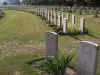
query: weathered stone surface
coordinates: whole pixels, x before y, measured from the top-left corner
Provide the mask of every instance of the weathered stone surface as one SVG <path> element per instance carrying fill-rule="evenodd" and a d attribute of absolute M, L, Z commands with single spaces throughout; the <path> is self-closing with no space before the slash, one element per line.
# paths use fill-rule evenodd
<path fill-rule="evenodd" d="M 96 75 L 97 59 L 97 55 L 99 48 L 100 47 L 96 44 L 91 42 L 86 41 L 82 41 L 80 42 L 79 53 L 79 59 L 78 68 L 77 75 Z"/>
<path fill-rule="evenodd" d="M 54 32 L 46 32 L 46 56 L 57 56 L 58 52 L 58 34 Z"/>

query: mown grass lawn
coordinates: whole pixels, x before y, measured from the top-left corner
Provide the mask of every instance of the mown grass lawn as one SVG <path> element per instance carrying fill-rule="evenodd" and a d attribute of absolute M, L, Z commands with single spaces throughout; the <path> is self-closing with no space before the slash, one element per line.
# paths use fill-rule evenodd
<path fill-rule="evenodd" d="M 0 61 L 3 61 L 1 62 L 0 63 L 0 75 L 2 74 L 3 75 L 17 75 L 16 72 L 16 71 L 21 74 L 17 74 L 20 75 L 38 75 L 38 73 L 34 70 L 26 64 L 29 61 L 26 61 L 31 59 L 31 60 L 36 56 L 44 55 L 45 45 L 45 32 L 48 31 L 48 27 L 45 22 L 44 22 L 38 17 L 32 14 L 18 11 L 10 10 L 12 11 L 6 10 L 3 12 L 5 13 L 3 18 L 0 21 L 0 40 L 1 44 L 0 49 Z"/>
<path fill-rule="evenodd" d="M 40 56 L 44 56 L 45 54 L 45 32 L 50 30 L 52 28 L 49 28 L 47 24 L 38 17 L 36 15 L 29 13 L 20 11 L 10 10 L 5 10 L 4 13 L 5 13 L 4 17 L 0 20 L 0 75 L 39 75 L 39 73 L 34 69 L 26 64 L 29 60 L 30 61 L 35 58 Z M 86 40 L 98 43 L 100 46 L 100 18 L 94 18 L 93 15 L 87 15 L 89 16 L 83 15 L 86 19 L 86 27 L 88 28 L 89 32 L 89 34 L 79 35 L 72 35 L 60 36 L 59 34 L 59 46 L 60 54 L 73 54 L 74 56 L 72 63 L 73 67 L 77 68 L 77 62 L 78 53 L 77 55 L 79 42 L 81 40 Z M 100 75 L 100 59 L 98 62 L 98 66 L 97 75 Z M 80 17 L 79 15 L 76 17 L 77 21 L 78 22 Z M 100 57 L 100 50 L 99 52 L 99 59 Z"/>

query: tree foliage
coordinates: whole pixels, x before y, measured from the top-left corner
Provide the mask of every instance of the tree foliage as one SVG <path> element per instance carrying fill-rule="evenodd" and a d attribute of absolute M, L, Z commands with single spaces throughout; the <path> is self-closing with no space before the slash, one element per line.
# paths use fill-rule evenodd
<path fill-rule="evenodd" d="M 25 4 L 38 5 L 67 5 L 74 6 L 72 5 L 79 6 L 86 6 L 93 5 L 91 6 L 96 5 L 100 5 L 100 1 L 98 0 L 93 0 L 95 1 L 89 0 L 91 1 L 85 0 L 23 0 L 22 2 Z"/>

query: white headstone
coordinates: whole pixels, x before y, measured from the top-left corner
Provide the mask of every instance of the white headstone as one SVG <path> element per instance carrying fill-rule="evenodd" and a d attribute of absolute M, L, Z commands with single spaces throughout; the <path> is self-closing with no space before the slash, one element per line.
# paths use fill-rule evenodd
<path fill-rule="evenodd" d="M 61 20 L 63 26 L 64 17 L 64 13 L 62 11 L 61 16 Z"/>
<path fill-rule="evenodd" d="M 42 16 L 42 9 L 40 7 L 40 16 Z"/>
<path fill-rule="evenodd" d="M 38 14 L 38 8 L 36 8 L 36 14 Z"/>
<path fill-rule="evenodd" d="M 54 12 L 54 23 L 56 26 L 56 12 Z"/>
<path fill-rule="evenodd" d="M 46 7 L 46 12 L 45 17 L 47 20 L 48 16 L 48 9 Z"/>
<path fill-rule="evenodd" d="M 58 26 L 62 25 L 61 24 L 61 18 L 59 13 L 58 15 Z"/>
<path fill-rule="evenodd" d="M 46 8 L 44 8 L 44 17 L 46 20 Z"/>
<path fill-rule="evenodd" d="M 48 12 L 48 22 L 50 22 L 50 18 L 49 9 Z"/>
<path fill-rule="evenodd" d="M 70 14 L 68 12 L 67 14 L 67 21 L 69 21 L 69 18 Z"/>
<path fill-rule="evenodd" d="M 53 17 L 53 14 L 51 9 L 50 14 L 50 21 L 52 24 L 53 19 L 52 21 Z"/>
<path fill-rule="evenodd" d="M 39 7 L 37 10 L 38 16 L 39 14 Z"/>
<path fill-rule="evenodd" d="M 67 18 L 64 18 L 63 25 L 63 33 L 67 33 Z"/>
<path fill-rule="evenodd" d="M 85 20 L 86 19 L 82 18 L 80 20 L 80 28 L 81 32 L 85 32 L 84 31 L 85 27 L 84 29 L 85 25 Z"/>
<path fill-rule="evenodd" d="M 86 41 L 82 41 L 80 42 L 79 51 L 79 59 L 78 68 L 77 75 L 96 75 L 97 61 L 97 57 L 99 49 L 99 48 L 98 44 L 91 42 Z"/>
<path fill-rule="evenodd" d="M 43 9 L 42 7 L 42 19 L 44 15 Z"/>
<path fill-rule="evenodd" d="M 72 15 L 72 24 L 75 24 L 75 17 L 76 16 Z"/>
<path fill-rule="evenodd" d="M 46 32 L 46 56 L 57 56 L 58 52 L 58 34 L 54 32 Z"/>
<path fill-rule="evenodd" d="M 40 15 L 40 7 L 39 9 L 39 17 Z"/>

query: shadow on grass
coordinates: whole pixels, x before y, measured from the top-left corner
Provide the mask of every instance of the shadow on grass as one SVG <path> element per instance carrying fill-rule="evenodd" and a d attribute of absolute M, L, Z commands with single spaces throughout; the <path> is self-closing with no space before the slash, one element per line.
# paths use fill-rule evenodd
<path fill-rule="evenodd" d="M 69 36 L 77 40 L 81 41 L 80 36 L 89 36 L 95 39 L 100 39 L 100 37 L 98 37 L 94 35 L 90 32 L 85 32 L 87 33 L 69 33 L 63 34 L 65 33 L 60 33 L 61 36 Z"/>

